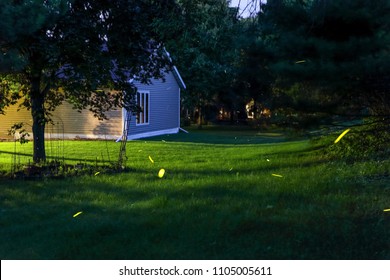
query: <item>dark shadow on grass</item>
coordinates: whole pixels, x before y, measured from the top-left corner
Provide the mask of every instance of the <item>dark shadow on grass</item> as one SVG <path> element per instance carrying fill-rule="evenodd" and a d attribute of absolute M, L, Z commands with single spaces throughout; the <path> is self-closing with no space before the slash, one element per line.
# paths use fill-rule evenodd
<path fill-rule="evenodd" d="M 324 205 L 308 194 L 300 193 L 271 194 L 237 188 L 235 181 L 221 187 L 217 183 L 175 190 L 168 188 L 141 188 L 92 180 L 79 181 L 72 179 L 54 186 L 47 182 L 30 182 L 10 187 L 2 184 L 0 195 L 7 203 L 1 206 L 0 229 L 0 259 L 386 259 L 390 258 L 388 234 L 390 225 L 382 212 L 361 216 L 342 215 L 336 211 L 323 212 Z M 303 205 L 307 205 L 307 211 L 295 211 Z M 72 215 L 79 210 L 84 212 L 74 219 Z"/>

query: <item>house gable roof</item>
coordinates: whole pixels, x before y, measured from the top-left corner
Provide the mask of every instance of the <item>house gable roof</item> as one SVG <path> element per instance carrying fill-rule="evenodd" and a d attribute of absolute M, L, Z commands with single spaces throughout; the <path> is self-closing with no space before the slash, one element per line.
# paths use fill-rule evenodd
<path fill-rule="evenodd" d="M 175 67 L 177 66 L 173 66 L 173 74 L 180 88 L 184 90 L 186 89 L 186 86 L 177 68 Z"/>
<path fill-rule="evenodd" d="M 186 86 L 176 66 L 173 65 L 172 70 L 173 68 L 173 74 L 180 88 L 184 90 L 185 88 L 186 90 Z M 169 52 L 164 48 L 165 53 L 171 63 L 172 61 L 172 59 Z"/>

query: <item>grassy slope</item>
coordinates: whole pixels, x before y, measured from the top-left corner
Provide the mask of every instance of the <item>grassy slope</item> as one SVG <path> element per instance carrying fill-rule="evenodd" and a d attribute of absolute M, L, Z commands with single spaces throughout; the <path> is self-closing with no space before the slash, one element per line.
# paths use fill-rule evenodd
<path fill-rule="evenodd" d="M 0 258 L 55 259 L 390 259 L 390 214 L 382 210 L 390 207 L 389 160 L 349 163 L 323 160 L 307 141 L 275 143 L 284 139 L 278 135 L 260 135 L 247 131 L 207 131 L 130 142 L 128 146 L 129 165 L 135 169 L 130 173 L 111 175 L 106 174 L 61 180 L 25 181 L 0 181 Z M 92 162 L 98 157 L 115 158 L 119 144 L 105 142 L 65 141 L 64 152 L 67 162 L 78 161 L 81 155 Z M 5 167 L 11 156 L 3 152 L 13 150 L 13 143 L 0 143 L 0 155 Z M 163 180 L 156 177 L 160 167 L 167 169 Z M 71 216 L 78 211 L 84 211 L 77 218 Z M 30 153 L 29 146 L 24 146 L 24 153 Z M 154 164 L 149 161 L 149 155 L 155 160 Z M 276 177 L 271 175 L 280 174 L 284 177 Z"/>

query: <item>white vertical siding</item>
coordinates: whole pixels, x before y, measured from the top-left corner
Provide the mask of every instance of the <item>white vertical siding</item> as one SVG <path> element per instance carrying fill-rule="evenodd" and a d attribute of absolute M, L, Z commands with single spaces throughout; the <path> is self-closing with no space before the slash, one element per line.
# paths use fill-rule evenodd
<path fill-rule="evenodd" d="M 150 132 L 168 130 L 176 128 L 179 128 L 180 124 L 180 94 L 179 96 L 180 89 L 176 80 L 171 72 L 166 74 L 165 81 L 153 79 L 151 85 L 146 85 L 139 83 L 135 83 L 139 91 L 146 91 L 150 93 L 149 100 L 150 106 L 149 125 L 136 125 L 136 116 L 133 116 L 131 122 L 128 135 L 143 134 Z"/>

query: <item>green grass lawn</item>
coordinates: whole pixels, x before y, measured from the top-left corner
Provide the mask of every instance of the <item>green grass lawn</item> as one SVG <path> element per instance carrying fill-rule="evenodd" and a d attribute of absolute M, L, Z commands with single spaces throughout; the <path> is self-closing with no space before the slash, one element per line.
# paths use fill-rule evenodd
<path fill-rule="evenodd" d="M 390 259 L 390 212 L 384 212 L 390 205 L 390 160 L 329 161 L 307 140 L 290 141 L 281 133 L 260 133 L 249 130 L 236 130 L 204 129 L 204 130 L 129 142 L 127 148 L 129 172 L 117 174 L 100 174 L 63 179 L 19 180 L 0 179 L 0 259 Z M 98 163 L 117 159 L 119 143 L 103 141 L 48 142 L 48 153 L 53 159 L 60 158 L 70 165 L 79 162 Z M 13 161 L 26 163 L 31 155 L 31 143 L 23 145 L 3 142 L 0 146 L 0 169 L 7 173 Z M 161 180 L 157 175 L 161 167 L 167 171 Z M 11 157 L 14 150 L 18 156 Z M 82 211 L 76 218 L 72 216 Z"/>

